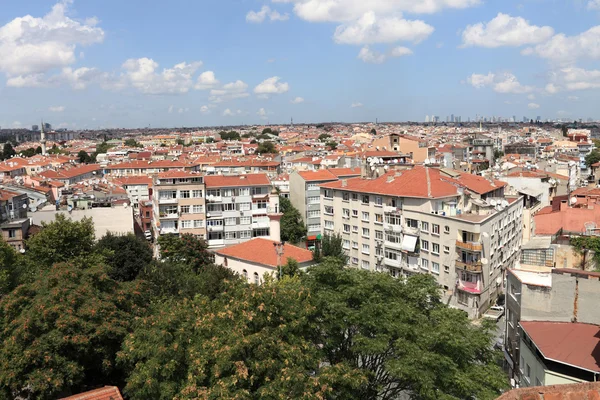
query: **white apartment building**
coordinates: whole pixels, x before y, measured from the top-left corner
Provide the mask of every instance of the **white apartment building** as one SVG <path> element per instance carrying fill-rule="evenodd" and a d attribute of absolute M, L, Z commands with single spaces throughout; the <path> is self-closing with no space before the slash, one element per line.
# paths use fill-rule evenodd
<path fill-rule="evenodd" d="M 273 192 L 272 186 L 266 174 L 247 174 L 245 175 L 232 176 L 214 175 L 205 177 L 207 209 L 206 222 L 208 234 L 207 238 L 209 247 L 214 248 L 226 246 L 243 242 L 255 237 L 270 237 L 270 223 L 269 214 L 278 213 L 279 205 L 279 196 Z"/>
<path fill-rule="evenodd" d="M 490 181 L 482 177 L 447 169 L 430 168 L 418 166 L 404 171 L 392 172 L 375 179 L 351 179 L 321 184 L 321 217 L 324 233 L 341 233 L 351 266 L 373 271 L 388 272 L 395 276 L 425 273 L 433 275 L 444 290 L 444 298 L 452 306 L 466 311 L 471 318 L 476 318 L 492 304 L 502 290 L 505 268 L 511 268 L 517 259 L 521 243 L 523 197 L 504 197 L 505 182 Z"/>

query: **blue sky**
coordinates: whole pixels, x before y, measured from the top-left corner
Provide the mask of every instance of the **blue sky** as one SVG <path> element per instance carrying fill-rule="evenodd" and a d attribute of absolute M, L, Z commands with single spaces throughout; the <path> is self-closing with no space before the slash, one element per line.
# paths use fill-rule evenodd
<path fill-rule="evenodd" d="M 161 2 L 133 0 L 16 1 L 0 0 L 0 127 L 30 126 L 43 117 L 54 125 L 67 128 L 191 126 L 273 123 L 330 121 L 424 121 L 425 115 L 502 116 L 557 118 L 600 118 L 596 105 L 600 86 L 600 0 L 218 0 Z"/>

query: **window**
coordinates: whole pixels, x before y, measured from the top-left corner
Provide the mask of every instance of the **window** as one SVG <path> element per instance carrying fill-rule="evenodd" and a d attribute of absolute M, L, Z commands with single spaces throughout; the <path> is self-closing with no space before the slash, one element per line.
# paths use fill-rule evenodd
<path fill-rule="evenodd" d="M 324 206 L 324 213 L 328 215 L 332 215 L 334 214 L 334 210 L 333 206 Z"/>
<path fill-rule="evenodd" d="M 307 186 L 307 190 L 315 190 L 319 189 L 319 184 L 317 183 L 308 183 Z"/>
<path fill-rule="evenodd" d="M 382 224 L 383 222 L 383 215 L 381 214 L 375 214 L 375 223 Z"/>
<path fill-rule="evenodd" d="M 418 228 L 418 221 L 413 219 L 406 218 L 406 225 L 409 227 L 414 228 Z"/>
<path fill-rule="evenodd" d="M 444 271 L 445 273 L 449 273 L 450 271 L 450 267 L 446 265 L 444 265 Z"/>
<path fill-rule="evenodd" d="M 190 191 L 188 190 L 181 190 L 180 193 L 180 198 L 185 199 L 190 198 Z"/>
<path fill-rule="evenodd" d="M 439 235 L 440 233 L 440 226 L 437 224 L 433 224 L 432 227 L 432 234 L 434 234 Z"/>
<path fill-rule="evenodd" d="M 239 203 L 238 208 L 239 206 L 239 211 L 247 211 L 251 210 L 251 203 Z"/>
<path fill-rule="evenodd" d="M 369 202 L 369 196 L 367 195 L 363 195 L 362 198 L 362 204 L 367 204 L 368 206 Z"/>
<path fill-rule="evenodd" d="M 439 244 L 437 243 L 432 243 L 432 253 L 434 254 L 438 254 L 439 256 L 439 249 L 440 251 Z"/>
<path fill-rule="evenodd" d="M 531 368 L 529 364 L 526 364 L 526 376 L 528 379 L 529 381 L 531 378 Z"/>
<path fill-rule="evenodd" d="M 248 279 L 248 273 L 246 269 L 243 270 L 243 275 L 246 280 Z"/>
<path fill-rule="evenodd" d="M 355 257 L 352 257 L 351 261 L 353 263 L 351 264 L 358 265 L 359 261 L 359 259 Z"/>
<path fill-rule="evenodd" d="M 443 246 L 444 250 L 445 251 L 443 252 L 448 254 L 450 251 L 450 247 L 448 246 Z"/>
<path fill-rule="evenodd" d="M 192 221 L 190 220 L 184 221 L 186 220 L 182 221 L 181 222 L 181 228 L 184 229 L 191 229 L 192 227 Z"/>
<path fill-rule="evenodd" d="M 370 235 L 370 230 L 367 228 L 362 228 L 362 236 L 368 238 Z"/>
<path fill-rule="evenodd" d="M 238 196 L 249 196 L 250 194 L 250 188 L 246 187 L 244 188 L 239 188 L 238 191 Z"/>
<path fill-rule="evenodd" d="M 248 239 L 252 237 L 252 231 L 250 230 L 243 230 L 245 231 L 240 231 L 239 234 L 240 239 Z"/>
<path fill-rule="evenodd" d="M 421 259 L 421 268 L 425 270 L 428 270 L 429 268 L 429 261 L 425 259 Z"/>
<path fill-rule="evenodd" d="M 350 225 L 348 224 L 343 224 L 343 232 L 348 233 L 350 233 Z"/>
<path fill-rule="evenodd" d="M 327 219 L 324 223 L 324 228 L 327 229 L 333 230 L 334 228 L 334 222 L 332 221 L 327 221 Z"/>
<path fill-rule="evenodd" d="M 202 190 L 193 190 L 192 193 L 192 197 L 195 198 L 202 198 Z"/>
<path fill-rule="evenodd" d="M 421 226 L 421 230 L 424 232 L 429 232 L 429 224 L 430 223 L 423 221 Z"/>
<path fill-rule="evenodd" d="M 311 231 L 320 231 L 321 227 L 321 225 L 319 224 L 309 224 L 308 226 L 308 230 Z"/>
<path fill-rule="evenodd" d="M 357 199 L 358 201 L 358 194 L 356 193 L 352 193 L 352 200 L 356 201 Z"/>
<path fill-rule="evenodd" d="M 358 249 L 358 242 L 352 241 L 352 248 L 354 249 Z"/>
<path fill-rule="evenodd" d="M 345 192 L 343 192 L 342 197 L 343 201 L 349 201 L 349 197 L 350 197 L 349 193 Z"/>
<path fill-rule="evenodd" d="M 383 231 L 376 230 L 375 233 L 375 238 L 379 240 L 383 240 L 384 236 L 383 235 Z"/>
<path fill-rule="evenodd" d="M 386 241 L 392 243 L 399 244 L 402 242 L 401 237 L 402 236 L 398 233 L 390 232 L 386 232 Z"/>
<path fill-rule="evenodd" d="M 333 199 L 333 190 L 329 189 L 325 189 L 327 190 L 324 190 L 324 198 L 329 199 Z"/>
<path fill-rule="evenodd" d="M 444 232 L 447 234 L 451 233 L 450 232 L 450 228 L 449 226 L 445 226 L 444 228 Z"/>
<path fill-rule="evenodd" d="M 203 228 L 204 226 L 204 220 L 195 220 L 193 221 L 194 227 L 195 228 Z"/>
<path fill-rule="evenodd" d="M 223 204 L 223 211 L 234 211 L 236 210 L 236 206 L 235 203 L 225 203 L 227 204 Z"/>
<path fill-rule="evenodd" d="M 190 212 L 190 206 L 188 205 L 184 205 L 186 206 L 180 206 L 180 213 L 183 214 L 189 214 Z"/>
<path fill-rule="evenodd" d="M 320 198 L 316 196 L 310 196 L 312 197 L 308 197 L 308 204 L 319 204 L 320 202 Z"/>
<path fill-rule="evenodd" d="M 383 202 L 382 201 L 382 197 L 378 196 L 376 196 L 375 199 L 375 204 L 378 206 L 382 206 Z"/>
<path fill-rule="evenodd" d="M 425 251 L 429 251 L 429 242 L 425 240 L 421 240 L 421 250 Z"/>
<path fill-rule="evenodd" d="M 458 291 L 457 294 L 457 299 L 458 303 L 465 305 L 469 305 L 468 304 L 469 297 L 467 293 L 460 291 Z"/>
<path fill-rule="evenodd" d="M 255 272 L 254 275 L 254 282 L 257 286 L 259 284 L 260 280 L 259 281 L 259 276 L 257 272 Z"/>
<path fill-rule="evenodd" d="M 352 232 L 354 233 L 358 233 L 358 226 L 354 225 L 352 227 Z"/>
<path fill-rule="evenodd" d="M 342 241 L 343 247 L 342 245 L 343 249 L 348 250 L 350 249 L 350 241 L 345 239 Z"/>
<path fill-rule="evenodd" d="M 237 239 L 237 232 L 225 232 L 225 239 L 231 240 L 233 239 Z"/>
<path fill-rule="evenodd" d="M 440 270 L 440 266 L 439 263 L 435 262 L 432 262 L 432 266 L 431 271 L 436 274 L 439 274 Z"/>
<path fill-rule="evenodd" d="M 311 218 L 316 218 L 320 217 L 320 210 L 311 210 L 309 211 L 308 212 L 308 217 Z"/>
<path fill-rule="evenodd" d="M 249 217 L 240 217 L 240 225 L 247 225 L 251 223 L 251 217 L 247 216 Z"/>
<path fill-rule="evenodd" d="M 352 211 L 352 216 L 354 217 L 358 217 L 358 210 L 354 209 Z"/>
<path fill-rule="evenodd" d="M 222 196 L 225 197 L 231 197 L 235 195 L 235 189 L 234 189 L 228 188 L 230 189 L 222 189 Z"/>
<path fill-rule="evenodd" d="M 401 224 L 401 216 L 393 215 L 386 215 L 386 222 L 387 224 L 400 226 Z"/>
<path fill-rule="evenodd" d="M 343 210 L 343 218 L 349 218 L 350 216 L 350 210 L 345 208 Z"/>
<path fill-rule="evenodd" d="M 382 256 L 383 254 L 383 250 L 381 246 L 375 248 L 375 252 L 376 256 Z"/>
<path fill-rule="evenodd" d="M 363 260 L 361 264 L 361 268 L 367 270 L 371 269 L 370 268 L 370 264 L 369 261 L 365 260 Z"/>
<path fill-rule="evenodd" d="M 226 226 L 233 226 L 237 225 L 237 218 L 233 217 L 228 217 L 230 218 L 225 218 L 224 221 Z"/>
<path fill-rule="evenodd" d="M 389 249 L 386 249 L 385 252 L 385 258 L 391 260 L 397 260 L 401 259 L 401 255 L 397 252 L 393 250 Z"/>
<path fill-rule="evenodd" d="M 193 205 L 192 208 L 192 213 L 197 214 L 202 213 L 203 211 L 203 206 L 201 205 Z"/>
<path fill-rule="evenodd" d="M 369 214 L 370 213 L 362 211 L 362 221 L 367 222 L 369 221 Z"/>

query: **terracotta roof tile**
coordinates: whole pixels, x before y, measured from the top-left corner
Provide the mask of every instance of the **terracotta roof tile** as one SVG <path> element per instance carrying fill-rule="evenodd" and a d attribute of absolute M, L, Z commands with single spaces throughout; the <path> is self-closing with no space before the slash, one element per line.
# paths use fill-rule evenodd
<path fill-rule="evenodd" d="M 333 173 L 328 170 L 320 170 L 316 171 L 303 171 L 297 172 L 304 180 L 308 182 L 315 181 L 333 181 L 337 179 L 337 178 Z"/>
<path fill-rule="evenodd" d="M 90 391 L 67 397 L 60 399 L 61 400 L 124 400 L 116 386 L 106 386 L 106 387 Z"/>
<path fill-rule="evenodd" d="M 263 186 L 270 185 L 270 182 L 266 174 L 247 174 L 243 175 L 230 176 L 216 175 L 205 176 L 205 184 L 207 188 L 229 187 L 240 186 Z"/>
<path fill-rule="evenodd" d="M 527 400 L 531 399 L 538 400 L 600 400 L 600 382 L 585 382 L 587 383 L 569 384 L 565 384 L 546 386 L 533 387 L 514 389 L 500 396 L 497 400 Z"/>
<path fill-rule="evenodd" d="M 277 242 L 268 239 L 260 238 L 256 238 L 246 242 L 215 251 L 218 254 L 275 268 L 277 265 L 277 256 L 273 244 Z M 283 255 L 281 257 L 281 262 L 285 263 L 288 257 L 294 259 L 300 264 L 308 262 L 313 259 L 313 254 L 310 250 L 305 249 L 285 243 Z"/>

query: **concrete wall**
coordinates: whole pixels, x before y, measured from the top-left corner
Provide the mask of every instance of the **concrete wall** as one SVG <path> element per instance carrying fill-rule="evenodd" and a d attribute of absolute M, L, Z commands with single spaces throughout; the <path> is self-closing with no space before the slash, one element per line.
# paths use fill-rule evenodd
<path fill-rule="evenodd" d="M 290 201 L 294 207 L 298 209 L 302 217 L 305 224 L 307 224 L 306 206 L 306 183 L 304 179 L 295 171 L 289 175 L 290 197 Z"/>
<path fill-rule="evenodd" d="M 577 252 L 571 245 L 565 245 L 555 244 L 553 246 L 554 250 L 555 268 L 567 268 L 580 269 L 583 260 L 582 255 Z M 593 255 L 587 255 L 588 260 L 593 260 Z M 590 266 L 586 266 L 587 270 Z"/>
<path fill-rule="evenodd" d="M 62 214 L 66 217 L 74 220 L 79 221 L 86 217 L 90 218 L 94 221 L 95 234 L 96 240 L 105 235 L 109 231 L 116 234 L 123 234 L 134 233 L 134 226 L 133 209 L 130 207 L 124 207 L 120 205 L 110 208 L 94 208 L 83 210 L 72 210 L 70 213 L 66 211 L 56 211 L 54 206 L 49 206 L 44 210 L 33 213 L 30 215 L 35 225 L 39 225 L 43 222 L 49 223 L 54 221 L 57 214 Z"/>
<path fill-rule="evenodd" d="M 529 387 L 538 386 L 538 382 L 545 386 L 545 368 L 543 363 L 536 356 L 533 350 L 529 348 L 525 342 L 521 337 L 520 346 L 521 351 L 520 355 L 523 362 L 520 366 L 520 387 Z M 527 365 L 530 369 L 530 374 L 527 378 Z"/>

